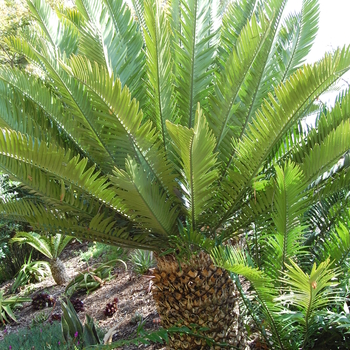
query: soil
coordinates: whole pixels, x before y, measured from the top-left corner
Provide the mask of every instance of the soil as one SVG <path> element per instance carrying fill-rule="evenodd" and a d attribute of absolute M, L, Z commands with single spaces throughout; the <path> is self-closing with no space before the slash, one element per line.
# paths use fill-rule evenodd
<path fill-rule="evenodd" d="M 106 332 L 105 338 L 106 342 L 134 338 L 137 333 L 137 329 L 140 321 L 144 321 L 143 330 L 148 331 L 157 330 L 159 327 L 159 319 L 153 299 L 150 290 L 150 278 L 146 276 L 142 276 L 135 274 L 132 270 L 131 265 L 126 272 L 124 265 L 121 264 L 116 266 L 113 272 L 113 278 L 109 281 L 105 282 L 100 288 L 90 294 L 81 293 L 73 296 L 81 299 L 84 303 L 84 310 L 78 313 L 80 319 L 83 323 L 86 314 L 90 315 L 95 321 L 96 324 Z M 65 286 L 57 286 L 51 276 L 47 277 L 44 281 L 30 285 L 32 289 L 30 293 L 26 293 L 26 296 L 32 297 L 41 292 L 46 292 L 53 296 L 56 300 L 54 307 L 36 311 L 32 307 L 31 302 L 24 303 L 22 308 L 15 312 L 18 323 L 13 322 L 5 326 L 7 333 L 17 332 L 20 328 L 24 328 L 29 326 L 40 319 L 47 323 L 52 313 L 61 313 L 60 300 L 60 296 L 64 293 Z M 88 265 L 80 260 L 78 251 L 86 251 L 88 247 L 87 243 L 80 243 L 76 242 L 69 245 L 63 252 L 60 258 L 65 264 L 69 277 L 73 278 L 93 264 L 100 262 L 98 261 L 90 261 Z M 118 308 L 116 313 L 112 317 L 108 317 L 103 314 L 107 303 L 111 303 L 115 298 L 118 298 Z M 123 350 L 146 349 L 152 350 L 159 349 L 165 349 L 165 345 L 157 344 L 135 346 L 137 345 L 123 346 Z M 0 289 L 5 290 L 9 289 L 13 281 L 9 281 L 0 286 Z M 0 340 L 3 336 L 4 329 L 0 331 Z"/>

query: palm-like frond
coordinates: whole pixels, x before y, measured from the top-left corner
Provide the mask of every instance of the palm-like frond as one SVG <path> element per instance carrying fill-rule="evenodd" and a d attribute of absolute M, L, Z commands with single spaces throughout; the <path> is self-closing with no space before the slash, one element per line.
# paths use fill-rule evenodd
<path fill-rule="evenodd" d="M 286 21 L 284 28 L 280 30 L 281 41 L 276 45 L 282 45 L 276 49 L 278 58 L 281 60 L 281 82 L 285 81 L 292 74 L 303 64 L 307 55 L 310 51 L 317 33 L 319 18 L 319 9 L 318 0 L 303 0 L 302 10 L 300 15 L 290 16 Z"/>
<path fill-rule="evenodd" d="M 300 256 L 302 247 L 302 239 L 305 226 L 301 225 L 300 218 L 306 209 L 305 193 L 306 183 L 300 169 L 291 163 L 287 163 L 284 169 L 276 167 L 276 181 L 273 199 L 273 210 L 271 215 L 275 229 L 275 232 L 267 234 L 263 239 L 267 239 L 266 246 L 266 260 L 270 268 L 269 273 L 276 278 L 285 268 L 285 263 L 294 257 Z"/>
<path fill-rule="evenodd" d="M 303 272 L 297 264 L 291 261 L 290 265 L 286 264 L 287 270 L 283 279 L 283 283 L 287 285 L 286 290 L 289 293 L 282 295 L 279 299 L 284 302 L 291 303 L 300 309 L 301 315 L 297 318 L 297 322 L 301 324 L 303 328 L 304 346 L 308 343 L 309 337 L 312 331 L 313 322 L 315 322 L 314 316 L 317 311 L 325 305 L 334 300 L 336 292 L 334 288 L 337 284 L 334 280 L 337 275 L 337 271 L 331 268 L 330 258 L 325 261 L 320 263 L 318 267 L 314 264 L 309 274 Z"/>
<path fill-rule="evenodd" d="M 58 211 L 57 209 L 52 210 L 34 201 L 26 199 L 22 200 L 12 201 L 0 204 L 0 213 L 4 218 L 19 221 L 29 222 L 34 230 L 45 232 L 58 233 L 65 235 L 71 235 L 80 239 L 97 240 L 106 244 L 117 245 L 123 247 L 129 247 L 150 250 L 159 250 L 159 237 L 155 237 L 152 233 L 132 227 L 127 220 L 122 220 L 116 216 L 115 217 L 107 216 L 103 213 L 98 213 L 90 220 L 84 219 L 80 221 L 78 216 L 73 217 L 66 213 Z"/>
<path fill-rule="evenodd" d="M 207 96 L 212 77 L 212 66 L 215 53 L 215 46 L 209 44 L 213 34 L 210 10 L 210 1 L 188 0 L 182 0 L 180 3 L 181 19 L 181 30 L 177 35 L 179 42 L 174 44 L 176 59 L 177 84 L 178 98 L 177 102 L 178 106 L 179 116 L 182 120 L 182 124 L 192 128 L 194 124 L 195 114 L 198 102 L 205 102 L 205 96 Z"/>
<path fill-rule="evenodd" d="M 116 169 L 113 171 L 114 175 L 111 180 L 117 188 L 115 190 L 118 197 L 121 201 L 120 210 L 136 224 L 148 229 L 152 229 L 153 232 L 164 235 L 169 236 L 173 233 L 174 227 L 176 227 L 176 222 L 178 207 L 173 205 L 172 201 L 166 199 L 166 193 L 161 191 L 157 183 L 152 183 L 149 178 L 152 174 L 147 174 L 144 170 L 140 168 L 136 162 L 129 158 L 126 165 L 126 172 Z"/>
<path fill-rule="evenodd" d="M 113 148 L 113 153 L 115 156 L 115 165 L 119 168 L 124 168 L 127 155 L 135 157 L 145 168 L 153 173 L 153 177 L 167 190 L 169 195 L 173 195 L 172 188 L 174 185 L 174 177 L 171 173 L 173 169 L 167 160 L 164 147 L 161 146 L 160 138 L 156 129 L 149 120 L 142 123 L 143 113 L 138 110 L 138 106 L 134 100 L 131 101 L 130 93 L 126 87 L 122 89 L 119 81 L 114 81 L 113 77 L 109 77 L 108 72 L 87 60 L 80 57 L 72 58 L 71 65 L 75 76 L 89 88 L 91 92 L 91 98 L 98 104 L 100 112 L 100 117 L 99 126 L 103 132 L 103 136 L 105 140 L 105 144 Z M 109 129 L 117 129 L 112 134 Z M 162 158 L 163 162 L 158 161 Z"/>
<path fill-rule="evenodd" d="M 48 39 L 53 47 L 58 48 L 63 54 L 63 50 L 68 56 L 71 54 L 76 52 L 78 48 L 78 34 L 76 28 L 70 25 L 66 22 L 61 22 L 56 14 L 47 3 L 43 0 L 27 0 L 30 9 L 32 14 L 35 18 Z"/>
<path fill-rule="evenodd" d="M 50 259 L 52 259 L 56 258 L 55 254 L 57 250 L 55 251 L 54 247 L 50 244 L 50 239 L 47 239 L 38 234 L 34 232 L 18 232 L 11 240 L 10 242 L 17 242 L 22 244 L 25 243 L 30 245 L 44 255 Z"/>
<path fill-rule="evenodd" d="M 329 256 L 336 265 L 341 268 L 345 269 L 349 267 L 350 243 L 350 233 L 348 228 L 344 224 L 340 222 L 332 233 L 328 236 L 326 241 L 324 242 L 322 255 L 321 256 L 325 257 Z"/>
<path fill-rule="evenodd" d="M 127 86 L 130 90 L 133 98 L 136 98 L 139 102 L 142 109 L 146 102 L 145 95 L 146 97 L 145 87 L 141 84 L 139 84 L 140 79 L 144 79 L 146 71 L 145 68 L 145 55 L 142 49 L 143 44 L 142 31 L 138 29 L 138 24 L 134 19 L 129 8 L 123 0 L 103 0 L 113 23 L 115 32 L 119 34 L 119 39 L 123 40 L 127 50 L 124 64 L 116 74 L 120 78 L 121 82 Z"/>
<path fill-rule="evenodd" d="M 196 113 L 195 124 L 193 129 L 178 125 L 167 123 L 168 131 L 173 142 L 177 154 L 180 159 L 182 167 L 182 188 L 185 194 L 185 199 L 190 221 L 194 230 L 198 229 L 198 222 L 201 215 L 205 209 L 211 196 L 215 196 L 215 187 L 212 188 L 212 184 L 218 179 L 218 171 L 215 167 L 216 163 L 216 157 L 214 153 L 215 139 L 210 131 L 204 115 L 198 103 L 198 108 Z"/>
<path fill-rule="evenodd" d="M 40 133 L 40 128 L 44 129 L 47 134 L 49 129 L 50 135 L 54 132 L 53 127 L 49 128 L 49 124 L 56 125 L 57 134 L 56 139 L 61 140 L 63 135 L 68 140 L 72 142 L 71 146 L 75 146 L 83 153 L 87 146 L 86 143 L 80 141 L 78 123 L 73 119 L 67 120 L 64 113 L 62 104 L 46 87 L 43 83 L 33 76 L 28 76 L 18 69 L 9 69 L 5 67 L 1 67 L 0 72 L 0 78 L 6 85 L 9 91 L 7 95 L 9 101 L 18 102 L 14 105 L 3 99 L 1 105 L 5 110 L 0 116 L 7 124 L 11 128 L 34 137 L 45 140 L 44 131 Z M 9 88 L 10 86 L 14 88 L 21 97 L 22 95 L 22 101 L 16 101 L 14 94 Z M 28 106 L 23 106 L 23 96 L 31 103 L 32 112 L 31 114 Z M 61 141 L 56 141 L 52 135 L 49 142 L 60 145 Z M 26 114 L 31 116 L 24 118 Z M 19 108 L 22 103 L 21 110 Z"/>
<path fill-rule="evenodd" d="M 148 91 L 150 99 L 150 106 L 148 110 L 150 117 L 154 124 L 160 132 L 165 148 L 167 140 L 165 120 L 174 121 L 175 109 L 174 89 L 173 88 L 172 64 L 170 52 L 170 25 L 167 19 L 166 12 L 161 6 L 160 1 L 156 1 L 152 6 L 152 1 L 147 1 L 145 5 L 145 19 L 147 27 L 144 32 L 146 47 L 146 59 L 148 82 Z"/>
<path fill-rule="evenodd" d="M 216 226 L 217 228 L 232 215 L 233 211 L 237 208 L 236 205 L 243 197 L 247 187 L 258 173 L 263 164 L 279 138 L 282 137 L 291 126 L 309 106 L 311 100 L 315 99 L 320 92 L 337 80 L 339 74 L 343 74 L 350 62 L 350 52 L 348 48 L 342 50 L 338 50 L 333 58 L 328 55 L 318 63 L 313 66 L 305 66 L 303 70 L 297 71 L 286 83 L 279 86 L 275 91 L 276 97 L 270 95 L 268 100 L 266 100 L 257 114 L 255 119 L 248 128 L 242 140 L 237 143 L 236 147 L 236 153 L 232 159 L 234 166 L 230 173 L 230 179 L 225 186 L 225 189 L 231 198 L 226 204 L 221 204 L 226 208 L 224 214 Z M 334 138 L 329 139 L 330 143 L 337 144 L 340 150 L 346 143 L 347 134 L 345 132 L 337 143 Z M 306 177 L 309 178 L 315 174 L 306 173 Z M 252 154 L 256 155 L 252 159 Z M 339 130 L 338 135 L 342 133 Z"/>
<path fill-rule="evenodd" d="M 239 139 L 245 134 L 247 126 L 251 121 L 262 104 L 264 99 L 268 98 L 268 93 L 279 84 L 274 80 L 274 76 L 272 68 L 275 64 L 272 50 L 277 31 L 286 2 L 285 0 L 270 0 L 262 3 L 259 7 L 259 17 L 261 18 L 267 16 L 270 22 L 271 31 L 256 61 L 256 64 L 251 68 L 247 74 L 243 96 L 245 108 L 238 111 L 239 119 L 243 121 L 243 126 L 238 134 Z"/>
<path fill-rule="evenodd" d="M 227 6 L 223 6 L 224 13 L 223 14 L 222 25 L 220 31 L 219 57 L 225 62 L 232 50 L 236 46 L 236 42 L 239 34 L 250 19 L 253 14 L 258 1 L 256 0 L 241 0 L 237 1 L 228 1 Z"/>
<path fill-rule="evenodd" d="M 350 126 L 349 122 L 343 122 L 333 131 L 331 131 L 320 145 L 316 144 L 308 155 L 305 156 L 302 167 L 305 175 L 309 182 L 317 179 L 326 169 L 330 169 L 345 153 L 348 149 L 348 147 L 350 140 Z M 326 151 L 331 149 L 332 152 Z"/>
<path fill-rule="evenodd" d="M 231 144 L 232 138 L 241 132 L 244 122 L 239 117 L 236 112 L 244 102 L 244 95 L 246 92 L 244 84 L 246 80 L 247 73 L 257 60 L 266 40 L 269 36 L 270 30 L 269 23 L 263 19 L 259 26 L 257 19 L 253 14 L 251 21 L 247 23 L 240 33 L 235 46 L 223 65 L 223 69 L 218 75 L 216 87 L 217 89 L 215 96 L 213 95 L 210 104 L 210 112 L 209 116 L 210 125 L 214 132 L 217 139 L 216 151 L 220 149 L 221 158 L 224 162 L 228 159 L 232 150 Z"/>

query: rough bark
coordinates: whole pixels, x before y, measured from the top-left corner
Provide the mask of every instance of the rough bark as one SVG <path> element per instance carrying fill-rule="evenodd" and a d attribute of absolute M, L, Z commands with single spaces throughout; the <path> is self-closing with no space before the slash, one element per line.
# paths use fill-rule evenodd
<path fill-rule="evenodd" d="M 171 256 L 157 257 L 158 267 L 155 271 L 155 277 L 152 291 L 161 320 L 161 324 L 165 328 L 183 325 L 195 330 L 192 326 L 193 324 L 210 329 L 201 334 L 219 343 L 227 343 L 236 348 L 242 349 L 246 348 L 246 334 L 239 316 L 239 303 L 238 292 L 235 285 L 226 271 L 214 266 L 209 256 L 205 253 L 201 253 L 190 261 L 179 265 L 176 259 Z M 220 349 L 219 346 L 208 346 L 205 339 L 187 335 L 173 334 L 167 349 Z"/>
<path fill-rule="evenodd" d="M 61 285 L 65 284 L 69 282 L 69 276 L 68 276 L 64 265 L 62 261 L 58 258 L 50 260 L 50 268 L 52 276 L 57 285 Z"/>

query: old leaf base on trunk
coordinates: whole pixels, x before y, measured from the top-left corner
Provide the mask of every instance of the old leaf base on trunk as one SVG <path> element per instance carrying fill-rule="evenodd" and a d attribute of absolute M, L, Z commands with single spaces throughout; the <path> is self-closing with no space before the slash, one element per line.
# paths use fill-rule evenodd
<path fill-rule="evenodd" d="M 154 285 L 152 291 L 161 320 L 161 324 L 165 328 L 176 326 L 186 326 L 193 330 L 193 323 L 199 327 L 210 328 L 200 334 L 212 339 L 218 343 L 227 343 L 236 348 L 244 349 L 246 342 L 245 332 L 239 317 L 239 305 L 238 292 L 235 285 L 227 272 L 214 266 L 209 256 L 203 252 L 182 264 L 181 268 L 174 256 L 157 257 L 158 267 L 155 271 Z M 168 349 L 220 349 L 219 346 L 209 346 L 204 338 L 183 334 L 171 334 Z"/>
<path fill-rule="evenodd" d="M 69 276 L 68 276 L 63 262 L 58 258 L 54 259 L 51 259 L 49 263 L 52 276 L 54 280 L 58 285 L 62 285 L 68 283 L 69 281 Z"/>

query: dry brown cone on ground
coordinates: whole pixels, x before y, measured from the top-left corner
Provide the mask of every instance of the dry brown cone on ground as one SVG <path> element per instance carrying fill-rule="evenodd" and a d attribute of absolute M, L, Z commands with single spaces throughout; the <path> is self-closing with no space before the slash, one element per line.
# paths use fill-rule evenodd
<path fill-rule="evenodd" d="M 217 343 L 226 343 L 243 350 L 246 346 L 246 338 L 244 328 L 240 321 L 238 292 L 235 285 L 227 272 L 214 266 L 209 256 L 205 253 L 201 253 L 188 263 L 179 265 L 177 260 L 172 256 L 157 257 L 158 267 L 154 272 L 154 282 L 152 292 L 161 319 L 161 323 L 164 328 L 176 326 L 186 326 L 195 331 L 193 324 L 203 327 L 211 329 L 200 334 L 212 339 Z M 208 346 L 204 338 L 182 334 L 171 334 L 168 349 L 220 349 L 220 346 Z"/>

